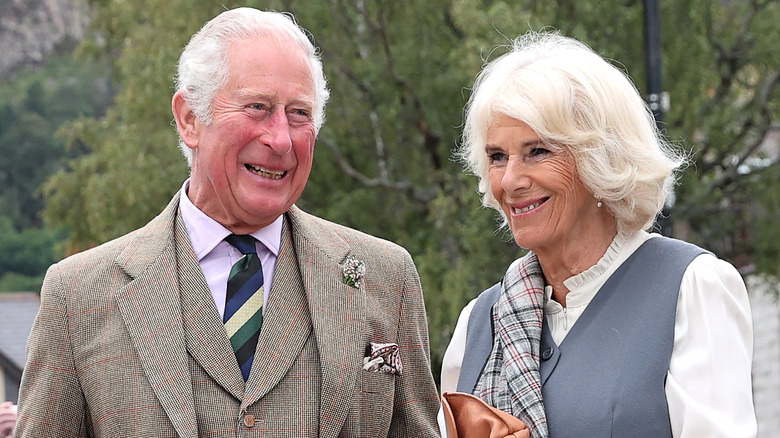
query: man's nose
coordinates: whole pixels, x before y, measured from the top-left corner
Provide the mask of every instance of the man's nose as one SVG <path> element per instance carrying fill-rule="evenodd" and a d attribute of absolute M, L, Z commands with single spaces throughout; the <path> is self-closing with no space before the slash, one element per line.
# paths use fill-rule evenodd
<path fill-rule="evenodd" d="M 290 128 L 285 109 L 277 107 L 273 109 L 267 121 L 266 127 L 266 131 L 261 138 L 263 142 L 275 151 L 281 154 L 288 153 L 292 148 L 292 142 L 290 134 Z"/>

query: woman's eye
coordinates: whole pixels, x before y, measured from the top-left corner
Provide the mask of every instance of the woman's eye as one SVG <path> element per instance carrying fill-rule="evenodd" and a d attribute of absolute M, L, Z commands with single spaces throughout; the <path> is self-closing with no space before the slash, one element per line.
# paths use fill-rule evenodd
<path fill-rule="evenodd" d="M 545 148 L 539 147 L 535 147 L 530 150 L 530 155 L 533 156 L 540 156 L 550 154 L 551 152 L 550 150 Z"/>
<path fill-rule="evenodd" d="M 506 157 L 506 154 L 499 152 L 488 153 L 489 162 L 492 164 L 495 163 L 499 163 L 505 161 Z"/>

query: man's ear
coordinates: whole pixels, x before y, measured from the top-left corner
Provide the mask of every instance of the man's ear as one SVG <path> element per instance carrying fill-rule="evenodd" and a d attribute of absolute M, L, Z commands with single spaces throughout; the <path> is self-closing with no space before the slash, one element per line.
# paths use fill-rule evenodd
<path fill-rule="evenodd" d="M 199 123 L 196 116 L 192 111 L 186 102 L 183 96 L 183 92 L 180 90 L 173 95 L 172 102 L 172 111 L 177 127 L 179 135 L 182 140 L 189 148 L 194 149 L 198 148 L 198 127 Z"/>

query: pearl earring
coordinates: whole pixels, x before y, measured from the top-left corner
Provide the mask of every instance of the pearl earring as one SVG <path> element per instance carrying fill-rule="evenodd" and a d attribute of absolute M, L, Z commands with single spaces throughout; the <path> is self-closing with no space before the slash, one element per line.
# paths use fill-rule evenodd
<path fill-rule="evenodd" d="M 603 204 L 600 198 L 599 197 L 595 197 L 597 201 L 596 207 L 600 208 L 604 205 Z"/>

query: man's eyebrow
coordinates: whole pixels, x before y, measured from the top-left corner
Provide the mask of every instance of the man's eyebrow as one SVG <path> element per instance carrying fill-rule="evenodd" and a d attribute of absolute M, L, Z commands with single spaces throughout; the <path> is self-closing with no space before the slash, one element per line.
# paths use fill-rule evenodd
<path fill-rule="evenodd" d="M 236 95 L 240 98 L 251 99 L 255 98 L 266 99 L 270 99 L 272 96 L 267 93 L 256 90 L 243 88 L 236 91 Z"/>
<path fill-rule="evenodd" d="M 256 90 L 250 89 L 241 89 L 236 91 L 236 95 L 239 99 L 244 100 L 249 100 L 256 99 L 270 101 L 274 101 L 274 95 L 264 92 Z M 287 103 L 287 105 L 305 105 L 303 106 L 313 107 L 314 103 L 313 99 L 305 98 L 298 99 L 294 99 Z"/>

